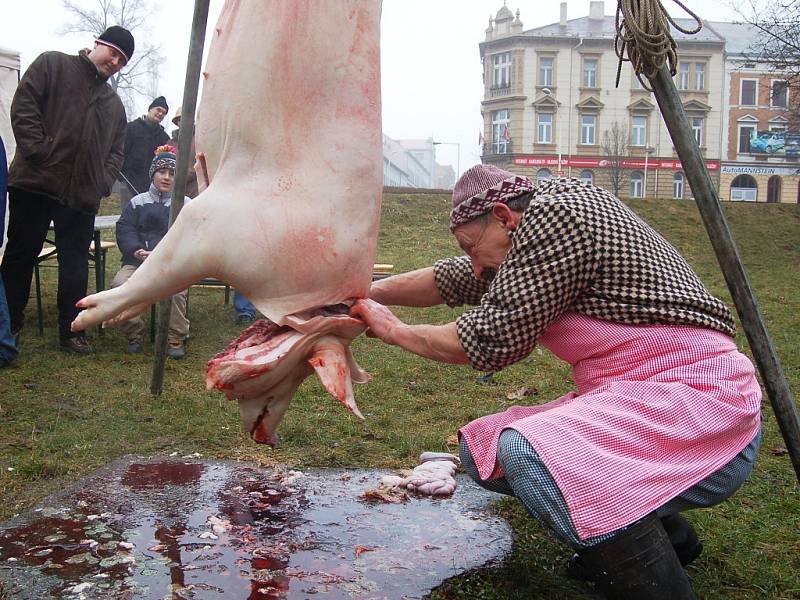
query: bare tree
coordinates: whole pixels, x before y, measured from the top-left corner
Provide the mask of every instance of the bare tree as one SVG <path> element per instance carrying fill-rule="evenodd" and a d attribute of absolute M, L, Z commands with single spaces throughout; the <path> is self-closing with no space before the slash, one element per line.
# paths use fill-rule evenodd
<path fill-rule="evenodd" d="M 624 184 L 623 160 L 628 154 L 628 134 L 627 127 L 621 124 L 615 120 L 611 127 L 603 132 L 601 147 L 602 153 L 604 158 L 600 165 L 608 168 L 609 178 L 611 187 L 615 196 L 619 196 L 620 192 Z"/>
<path fill-rule="evenodd" d="M 135 53 L 128 65 L 115 75 L 108 81 L 120 96 L 129 116 L 133 115 L 136 101 L 139 96 L 151 99 L 157 95 L 159 76 L 159 65 L 164 61 L 160 46 L 149 43 L 151 30 L 150 20 L 155 13 L 150 0 L 93 0 L 94 8 L 86 8 L 87 0 L 63 0 L 63 6 L 71 16 L 61 33 L 88 33 L 96 37 L 112 25 L 119 25 L 129 30 L 137 40 Z"/>
<path fill-rule="evenodd" d="M 800 128 L 800 70 L 800 0 L 744 0 L 735 4 L 735 8 L 744 21 L 758 32 L 757 39 L 751 45 L 749 51 L 753 59 L 764 63 L 786 80 L 789 88 L 788 97 L 790 113 L 789 119 L 794 129 Z"/>

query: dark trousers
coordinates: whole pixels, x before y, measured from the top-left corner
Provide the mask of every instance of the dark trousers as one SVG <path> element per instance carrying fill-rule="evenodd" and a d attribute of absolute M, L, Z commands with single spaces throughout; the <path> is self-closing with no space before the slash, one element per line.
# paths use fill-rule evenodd
<path fill-rule="evenodd" d="M 88 250 L 93 236 L 94 215 L 85 214 L 67 207 L 45 196 L 9 187 L 9 215 L 8 240 L 0 271 L 5 285 L 12 332 L 20 331 L 24 320 L 24 310 L 29 298 L 34 266 L 47 234 L 50 222 L 54 223 L 58 265 L 58 292 L 57 296 L 59 335 L 61 341 L 77 334 L 70 333 L 70 325 L 79 312 L 75 305 L 77 301 L 86 296 L 88 276 Z"/>

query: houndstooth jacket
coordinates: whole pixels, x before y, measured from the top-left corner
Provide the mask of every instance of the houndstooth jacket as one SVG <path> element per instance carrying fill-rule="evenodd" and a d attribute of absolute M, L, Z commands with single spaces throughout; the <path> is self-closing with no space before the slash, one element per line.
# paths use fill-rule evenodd
<path fill-rule="evenodd" d="M 534 348 L 539 335 L 562 313 L 571 311 L 604 320 L 626 324 L 661 324 L 686 325 L 714 329 L 732 336 L 736 330 L 731 313 L 722 301 L 711 295 L 688 264 L 673 246 L 612 194 L 602 189 L 575 179 L 554 179 L 538 183 L 534 197 L 513 234 L 512 246 L 491 283 L 476 279 L 467 256 L 437 261 L 434 267 L 434 277 L 441 296 L 448 305 L 474 304 L 479 305 L 457 318 L 457 333 L 473 367 L 482 371 L 497 371 L 526 357 Z"/>

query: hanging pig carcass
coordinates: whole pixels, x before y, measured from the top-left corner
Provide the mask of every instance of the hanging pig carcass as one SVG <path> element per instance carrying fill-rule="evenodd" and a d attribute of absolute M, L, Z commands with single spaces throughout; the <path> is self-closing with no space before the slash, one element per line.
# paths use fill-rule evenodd
<path fill-rule="evenodd" d="M 217 277 L 243 292 L 271 322 L 249 329 L 209 363 L 207 384 L 239 400 L 243 425 L 257 442 L 274 443 L 277 426 L 298 384 L 315 369 L 332 394 L 357 414 L 350 382 L 352 372 L 360 382 L 367 378 L 350 356 L 349 343 L 364 330 L 364 325 L 333 307 L 368 294 L 379 227 L 382 166 L 379 60 L 380 0 L 266 0 L 255 2 L 227 0 L 213 33 L 198 112 L 196 138 L 201 183 L 208 185 L 182 212 L 160 244 L 130 279 L 120 287 L 88 296 L 78 304 L 83 310 L 73 324 L 74 331 L 129 317 L 206 277 Z"/>

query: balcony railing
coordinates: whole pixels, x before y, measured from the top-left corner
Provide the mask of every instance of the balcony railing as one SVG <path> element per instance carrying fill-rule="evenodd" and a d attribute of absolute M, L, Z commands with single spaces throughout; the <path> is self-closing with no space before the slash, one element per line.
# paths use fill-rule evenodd
<path fill-rule="evenodd" d="M 512 154 L 512 142 L 501 140 L 503 141 L 484 144 L 482 148 L 482 156 L 509 154 Z"/>
<path fill-rule="evenodd" d="M 511 92 L 511 84 L 501 86 L 491 86 L 490 89 L 490 94 L 489 94 L 491 98 L 501 97 L 509 95 Z"/>

